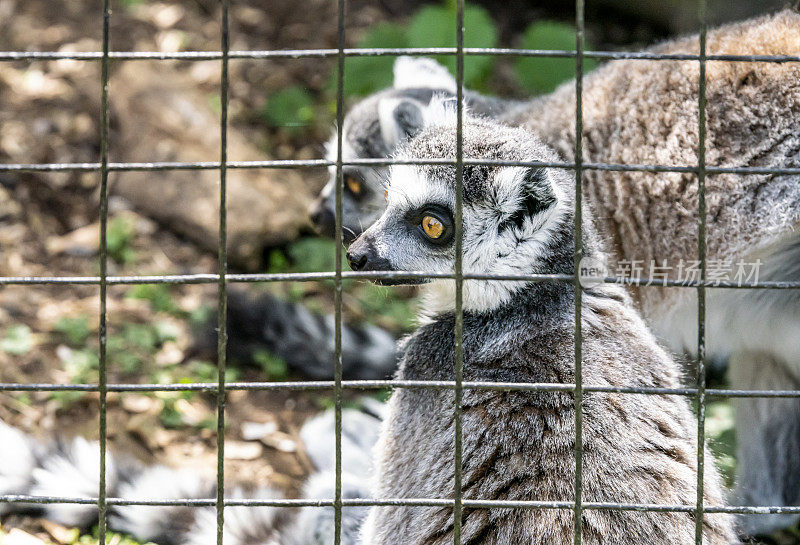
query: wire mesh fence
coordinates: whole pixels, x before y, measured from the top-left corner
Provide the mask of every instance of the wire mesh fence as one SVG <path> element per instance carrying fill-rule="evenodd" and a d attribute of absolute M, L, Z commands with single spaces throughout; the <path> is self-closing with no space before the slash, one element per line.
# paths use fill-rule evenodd
<path fill-rule="evenodd" d="M 89 171 L 100 173 L 100 267 L 98 276 L 68 277 L 0 277 L 0 285 L 92 284 L 100 286 L 99 377 L 98 384 L 0 384 L 0 391 L 82 391 L 99 393 L 100 483 L 96 498 L 79 498 L 7 495 L 0 498 L 0 502 L 92 504 L 99 508 L 99 539 L 105 543 L 107 511 L 110 506 L 132 505 L 216 507 L 217 517 L 217 545 L 222 545 L 225 506 L 332 507 L 335 513 L 335 544 L 340 544 L 343 506 L 419 506 L 446 507 L 454 509 L 454 543 L 460 543 L 463 508 L 568 509 L 574 512 L 574 544 L 582 543 L 582 512 L 588 510 L 622 510 L 694 513 L 696 523 L 695 543 L 702 543 L 704 513 L 800 513 L 800 506 L 725 506 L 704 504 L 705 405 L 709 398 L 730 397 L 800 398 L 800 390 L 734 390 L 706 388 L 706 297 L 708 289 L 800 289 L 800 281 L 722 282 L 707 279 L 705 182 L 709 175 L 735 174 L 799 175 L 800 168 L 723 167 L 706 165 L 706 67 L 713 62 L 800 63 L 800 56 L 706 54 L 706 0 L 698 0 L 700 28 L 698 54 L 667 54 L 584 50 L 584 0 L 575 1 L 575 50 L 546 50 L 464 47 L 464 0 L 458 0 L 454 25 L 457 47 L 364 49 L 346 48 L 346 0 L 338 0 L 338 46 L 334 49 L 230 51 L 229 0 L 221 0 L 221 40 L 219 52 L 190 51 L 173 53 L 109 51 L 110 0 L 103 0 L 102 52 L 0 52 L 0 61 L 57 60 L 101 62 L 101 149 L 98 163 L 1 164 L 0 172 Z M 697 290 L 698 337 L 696 385 L 682 388 L 652 388 L 584 385 L 582 375 L 580 262 L 582 255 L 582 177 L 588 170 L 694 174 L 698 183 L 699 206 L 698 241 L 699 278 L 694 280 L 606 277 L 602 282 L 641 286 L 663 286 Z M 440 164 L 456 166 L 455 230 L 455 267 L 452 274 L 434 274 L 424 271 L 384 272 L 343 272 L 341 252 L 336 254 L 335 270 L 321 273 L 237 274 L 228 273 L 227 244 L 226 180 L 228 169 L 335 167 L 336 179 L 336 246 L 342 246 L 342 166 L 385 166 L 396 164 Z M 697 402 L 697 502 L 693 505 L 632 504 L 584 501 L 582 491 L 583 394 L 597 392 L 684 396 Z M 574 501 L 494 501 L 462 499 L 462 396 L 465 389 L 564 392 L 573 393 L 576 431 Z M 380 499 L 347 499 L 342 497 L 342 391 L 384 388 L 428 388 L 454 391 L 455 453 L 453 498 Z M 511 275 L 464 273 L 462 259 L 463 167 L 472 165 L 550 167 L 575 171 L 574 275 L 552 274 Z M 336 428 L 335 497 L 322 500 L 292 499 L 226 499 L 224 469 L 226 393 L 235 390 L 316 390 L 333 392 Z M 583 162 L 583 59 L 609 60 L 679 60 L 699 63 L 697 165 L 689 166 Z M 216 394 L 217 419 L 217 493 L 215 499 L 131 500 L 106 496 L 107 393 L 156 391 L 201 391 Z M 464 159 L 462 141 L 465 57 L 472 55 L 522 56 L 576 59 L 575 161 L 553 163 Z M 457 152 L 453 159 L 404 161 L 385 159 L 343 160 L 343 146 L 345 59 L 352 56 L 449 55 L 456 56 Z M 218 171 L 220 184 L 218 265 L 216 274 L 145 276 L 113 276 L 108 274 L 108 173 L 120 171 L 160 171 L 177 169 Z M 453 381 L 351 380 L 342 379 L 342 283 L 344 279 L 390 279 L 447 278 L 456 282 Z M 572 283 L 575 294 L 575 380 L 574 384 L 481 382 L 463 380 L 463 280 L 485 280 Z M 109 161 L 109 63 L 139 60 L 219 60 L 221 77 L 220 144 L 219 161 L 118 163 Z M 335 58 L 337 63 L 336 124 L 336 159 L 229 161 L 227 157 L 229 66 L 230 59 L 319 58 Z M 132 284 L 216 284 L 218 288 L 217 315 L 218 382 L 214 383 L 162 384 L 109 384 L 107 376 L 107 287 Z M 269 282 L 333 281 L 335 298 L 334 381 L 279 382 L 225 382 L 227 343 L 227 288 L 230 283 Z"/>

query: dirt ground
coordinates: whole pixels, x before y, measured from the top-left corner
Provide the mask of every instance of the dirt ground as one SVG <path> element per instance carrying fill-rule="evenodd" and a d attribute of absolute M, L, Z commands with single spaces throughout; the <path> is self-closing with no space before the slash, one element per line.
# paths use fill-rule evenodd
<path fill-rule="evenodd" d="M 89 276 L 98 274 L 98 173 L 0 173 L 0 276 Z M 3 62 L 0 68 L 0 163 L 93 162 L 99 158 L 98 63 L 70 61 Z M 98 286 L 0 286 L 0 354 L 0 383 L 62 383 L 97 381 L 97 333 L 99 313 Z M 217 304 L 215 285 L 188 285 L 136 295 L 130 287 L 110 287 L 108 294 L 109 355 L 108 382 L 213 381 L 213 359 L 194 350 L 195 325 Z M 231 391 L 227 396 L 225 480 L 274 485 L 294 497 L 310 467 L 296 433 L 305 419 L 331 404 L 323 394 Z M 216 466 L 215 397 L 206 395 L 124 393 L 108 396 L 108 436 L 110 449 L 150 462 L 190 468 L 212 476 Z M 317 158 L 329 127 L 301 140 L 268 130 L 256 115 L 269 92 L 293 84 L 322 90 L 330 70 L 329 60 L 231 62 L 230 112 L 232 129 L 278 158 Z M 111 29 L 111 50 L 134 51 L 216 50 L 220 47 L 218 2 L 201 0 L 166 3 L 115 1 Z M 155 221 L 133 212 L 124 200 L 113 198 L 110 203 L 110 241 L 119 247 L 109 260 L 109 275 L 208 273 L 217 271 L 216 256 Z M 0 0 L 0 50 L 95 51 L 101 49 L 101 2 Z M 260 0 L 232 6 L 231 49 L 319 48 L 336 46 L 335 2 L 308 0 L 300 11 L 292 3 Z M 39 437 L 79 435 L 95 439 L 98 435 L 98 393 L 3 392 L 0 396 L 0 419 Z M 173 69 L 211 97 L 219 93 L 219 62 L 171 62 Z M 355 34 L 385 17 L 381 9 L 365 1 L 351 5 L 349 24 Z M 59 537 L 34 519 L 11 517 L 4 526 L 22 528 L 51 542 Z M 241 427 L 247 423 L 274 423 L 273 431 L 256 440 L 244 441 Z M 127 114 L 115 109 L 112 95 L 111 158 L 120 153 L 115 138 Z M 260 369 L 235 370 L 238 380 L 265 380 Z M 170 331 L 162 340 L 139 342 L 160 328 Z M 325 173 L 310 172 L 311 188 L 318 187 Z M 142 74 L 153 74 L 144 61 L 138 68 Z M 111 89 L 120 66 L 112 66 Z"/>

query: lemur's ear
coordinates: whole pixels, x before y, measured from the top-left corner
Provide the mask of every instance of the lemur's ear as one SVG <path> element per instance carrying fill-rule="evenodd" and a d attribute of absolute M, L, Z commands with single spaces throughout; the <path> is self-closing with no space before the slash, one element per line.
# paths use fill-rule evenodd
<path fill-rule="evenodd" d="M 378 104 L 378 114 L 381 132 L 382 136 L 387 147 L 391 150 L 395 149 L 400 143 L 416 135 L 422 129 L 424 124 L 423 105 L 415 100 L 399 98 L 383 98 Z"/>
<path fill-rule="evenodd" d="M 418 88 L 448 91 L 452 93 L 456 93 L 456 82 L 453 76 L 446 68 L 430 58 L 417 58 L 406 56 L 397 57 L 394 66 L 394 89 Z"/>
<path fill-rule="evenodd" d="M 557 199 L 552 183 L 545 169 L 538 167 L 513 167 L 505 170 L 501 174 L 506 179 L 501 181 L 500 187 L 505 186 L 506 190 L 514 193 L 507 195 L 512 203 L 510 208 L 504 210 L 505 214 L 498 226 L 499 233 L 513 227 L 519 229 L 523 227 L 526 219 L 531 218 L 545 211 L 554 205 Z M 516 184 L 516 191 L 512 188 Z"/>

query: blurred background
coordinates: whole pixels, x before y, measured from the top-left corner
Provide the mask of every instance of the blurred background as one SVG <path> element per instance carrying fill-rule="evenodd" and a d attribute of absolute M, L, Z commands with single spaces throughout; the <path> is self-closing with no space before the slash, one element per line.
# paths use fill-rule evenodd
<path fill-rule="evenodd" d="M 218 171 L 111 172 L 108 233 L 109 275 L 216 273 Z M 215 161 L 219 160 L 220 61 L 112 61 L 110 76 L 110 161 Z M 321 159 L 335 121 L 335 58 L 230 60 L 229 160 Z M 216 381 L 215 335 L 208 322 L 217 307 L 215 285 L 112 286 L 108 293 L 108 382 L 174 383 Z M 99 172 L 0 172 L 0 276 L 81 276 L 98 274 Z M 100 160 L 100 66 L 98 61 L 0 61 L 0 163 L 79 163 Z M 95 383 L 98 378 L 98 288 L 94 286 L 0 286 L 0 382 Z M 229 255 L 231 272 L 300 272 L 334 270 L 335 243 L 314 236 L 306 210 L 328 178 L 325 169 L 229 170 Z M 227 416 L 226 478 L 269 483 L 295 496 L 309 468 L 296 432 L 304 420 L 333 404 L 327 392 L 230 392 Z M 110 445 L 144 460 L 194 467 L 213 475 L 216 455 L 215 399 L 200 393 L 110 394 L 108 419 Z M 111 51 L 216 51 L 220 44 L 220 6 L 213 0 L 112 0 Z M 7 51 L 101 51 L 102 4 L 99 0 L 0 0 L 0 49 Z M 337 1 L 231 0 L 231 50 L 311 49 L 336 47 Z M 469 47 L 574 49 L 574 3 L 569 1 L 486 0 L 467 3 L 465 43 Z M 354 48 L 454 46 L 454 1 L 349 1 L 346 42 Z M 633 51 L 698 29 L 695 0 L 586 0 L 587 49 Z M 41 437 L 59 433 L 98 436 L 98 395 L 72 392 L 0 393 L 0 419 Z M 573 60 L 508 57 L 467 57 L 464 84 L 472 89 L 509 98 L 525 98 L 548 92 L 574 75 Z M 399 336 L 414 326 L 413 288 L 390 289 L 345 281 L 344 310 L 347 323 L 371 322 Z M 344 89 L 348 105 L 391 84 L 393 56 L 346 60 Z M 230 286 L 254 294 L 268 292 L 320 312 L 333 311 L 332 284 L 322 282 Z M 731 410 L 727 401 L 710 405 L 707 430 L 730 484 L 735 472 Z M 280 357 L 265 351 L 229 365 L 228 380 L 285 380 L 295 378 Z M 17 527 L 48 543 L 91 543 L 94 538 L 25 516 L 5 518 L 4 528 Z M 730 0 L 709 5 L 709 20 L 715 24 L 765 13 L 784 5 L 782 0 Z M 256 440 L 242 430 L 252 423 L 275 423 Z M 774 536 L 774 543 L 800 543 L 796 531 Z M 346 404 L 358 405 L 359 396 L 346 392 Z M 454 70 L 455 58 L 440 58 L 441 62 Z M 586 71 L 599 64 L 587 58 Z"/>

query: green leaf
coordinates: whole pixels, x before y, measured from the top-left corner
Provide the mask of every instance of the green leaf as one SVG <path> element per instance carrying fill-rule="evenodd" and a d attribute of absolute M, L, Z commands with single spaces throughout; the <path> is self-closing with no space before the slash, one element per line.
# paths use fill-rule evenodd
<path fill-rule="evenodd" d="M 555 89 L 558 85 L 575 77 L 575 60 L 571 58 L 518 57 L 514 65 L 515 72 L 521 83 L 527 90 L 538 93 L 546 93 Z M 525 49 L 552 50 L 574 50 L 576 45 L 576 37 L 574 28 L 570 25 L 553 21 L 539 21 L 531 24 L 522 35 L 520 46 Z M 584 73 L 597 66 L 597 62 L 593 59 L 585 58 L 583 64 Z"/>
<path fill-rule="evenodd" d="M 301 86 L 292 86 L 275 92 L 269 97 L 262 111 L 263 116 L 270 126 L 294 132 L 300 131 L 312 123 L 315 117 L 314 99 L 310 92 Z"/>
<path fill-rule="evenodd" d="M 258 350 L 253 355 L 254 360 L 261 368 L 269 381 L 286 381 L 289 375 L 287 363 L 281 358 L 263 350 Z"/>
<path fill-rule="evenodd" d="M 91 334 L 88 318 L 84 316 L 74 317 L 68 317 L 64 316 L 59 319 L 54 326 L 54 330 L 64 335 L 68 343 L 72 346 L 80 346 L 84 345 Z"/>
<path fill-rule="evenodd" d="M 393 65 L 396 57 L 390 56 L 365 56 L 363 57 L 349 57 L 345 59 L 344 80 L 343 84 L 345 96 L 365 96 L 389 87 L 393 86 Z M 393 23 L 383 22 L 370 29 L 356 45 L 357 48 L 400 48 L 409 47 L 405 29 L 400 25 Z M 332 90 L 336 89 L 336 72 L 334 69 L 329 86 Z"/>
<path fill-rule="evenodd" d="M 415 14 L 410 23 L 407 34 L 409 47 L 456 47 L 456 12 L 452 6 L 427 6 Z M 495 47 L 498 41 L 497 32 L 493 21 L 486 10 L 477 6 L 467 5 L 464 14 L 464 47 Z M 464 60 L 464 80 L 466 87 L 479 88 L 491 70 L 495 58 L 491 56 L 467 56 Z M 456 74 L 456 56 L 435 56 L 437 61 L 447 67 L 451 73 Z"/>
<path fill-rule="evenodd" d="M 0 341 L 0 350 L 12 355 L 23 355 L 30 351 L 34 345 L 33 337 L 29 327 L 21 324 L 9 327 L 6 331 L 5 335 Z"/>
<path fill-rule="evenodd" d="M 182 312 L 173 299 L 170 288 L 162 284 L 141 284 L 133 287 L 127 291 L 126 296 L 128 298 L 145 300 L 149 301 L 153 310 L 157 312 L 166 312 L 175 315 L 181 316 Z"/>
<path fill-rule="evenodd" d="M 107 229 L 107 248 L 109 256 L 116 262 L 120 264 L 127 264 L 136 260 L 136 252 L 131 248 L 135 235 L 135 228 L 132 222 L 125 218 L 117 217 L 109 221 Z"/>

